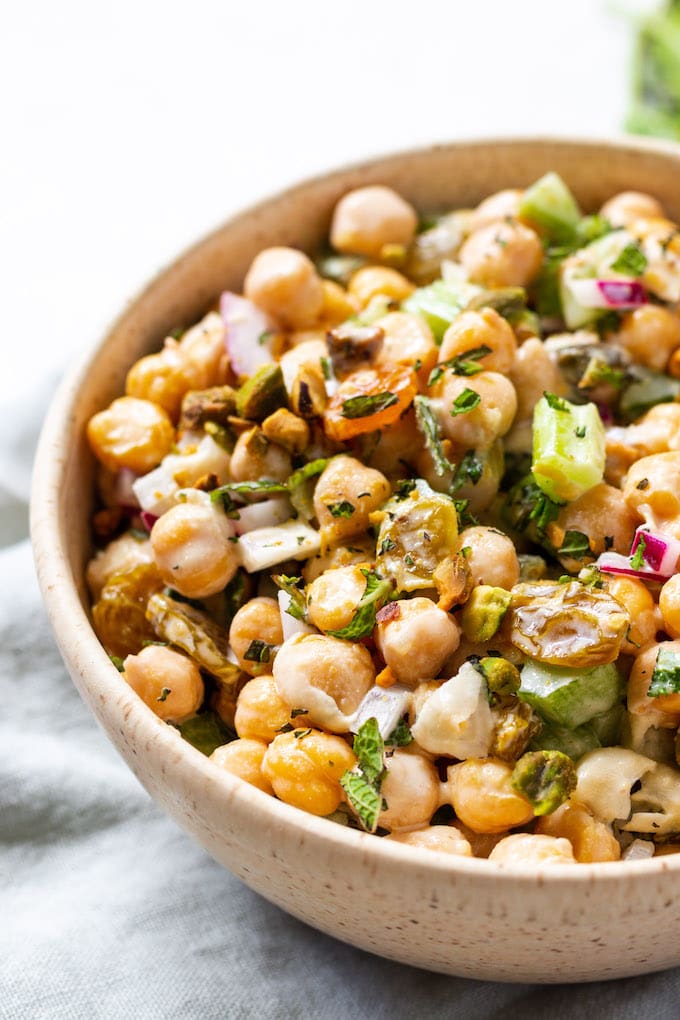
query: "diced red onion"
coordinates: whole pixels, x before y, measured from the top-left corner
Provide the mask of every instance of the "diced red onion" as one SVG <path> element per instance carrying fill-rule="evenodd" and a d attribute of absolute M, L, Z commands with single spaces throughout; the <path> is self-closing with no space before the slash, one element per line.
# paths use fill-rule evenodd
<path fill-rule="evenodd" d="M 249 376 L 260 366 L 271 362 L 272 358 L 270 338 L 275 329 L 271 321 L 265 313 L 249 300 L 231 292 L 223 292 L 220 301 L 220 310 L 225 326 L 225 344 L 232 368 L 237 375 Z"/>
<path fill-rule="evenodd" d="M 148 511 L 143 510 L 140 514 L 140 518 L 143 525 L 147 531 L 151 532 L 153 526 L 159 518 L 158 516 Z"/>
<path fill-rule="evenodd" d="M 625 576 L 643 580 L 663 582 L 669 578 L 665 575 L 659 574 L 647 568 L 637 569 L 631 566 L 631 562 L 630 557 L 611 552 L 607 552 L 600 555 L 595 565 L 602 572 Z"/>
<path fill-rule="evenodd" d="M 362 724 L 370 718 L 376 718 L 381 736 L 385 739 L 393 732 L 400 720 L 409 709 L 412 692 L 401 685 L 396 685 L 386 688 L 374 685 L 364 697 L 355 714 L 350 728 L 352 732 L 357 733 Z"/>
<path fill-rule="evenodd" d="M 272 527 L 281 524 L 290 519 L 291 515 L 291 507 L 287 496 L 283 495 L 265 500 L 261 502 L 239 507 L 238 509 L 239 517 L 234 522 L 237 535 L 241 535 L 263 527 Z"/>
<path fill-rule="evenodd" d="M 648 302 L 645 289 L 639 281 L 622 279 L 610 280 L 591 278 L 575 279 L 571 278 L 567 284 L 576 302 L 583 308 L 610 309 L 626 309 L 638 307 Z"/>
<path fill-rule="evenodd" d="M 605 427 L 613 425 L 614 421 L 614 417 L 611 409 L 607 403 L 597 403 L 597 406 L 600 417 Z"/>
<path fill-rule="evenodd" d="M 667 578 L 675 574 L 680 552 L 680 541 L 670 537 L 649 531 L 645 526 L 640 526 L 636 530 L 630 552 L 631 558 L 635 553 L 643 537 L 644 541 L 643 563 L 651 570 Z"/>

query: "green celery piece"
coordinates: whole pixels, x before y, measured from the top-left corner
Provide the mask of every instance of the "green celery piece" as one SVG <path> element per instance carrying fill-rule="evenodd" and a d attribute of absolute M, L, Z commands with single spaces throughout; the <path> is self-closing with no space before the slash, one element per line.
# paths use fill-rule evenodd
<path fill-rule="evenodd" d="M 622 681 L 615 665 L 611 663 L 588 669 L 558 667 L 528 659 L 522 670 L 518 697 L 532 706 L 543 719 L 570 729 L 575 729 L 610 710 L 620 701 L 622 693 Z"/>
<path fill-rule="evenodd" d="M 596 405 L 592 403 L 576 405 L 564 400 L 545 396 L 535 405 L 533 422 L 533 448 L 532 471 L 536 483 L 549 498 L 557 502 L 573 501 L 602 481 L 605 467 L 605 430 Z"/>
<path fill-rule="evenodd" d="M 558 750 L 566 754 L 575 761 L 581 758 L 584 754 L 601 746 L 599 739 L 590 723 L 572 729 L 553 723 L 545 723 L 542 730 L 531 741 L 530 750 Z"/>
<path fill-rule="evenodd" d="M 546 174 L 525 191 L 519 209 L 519 215 L 539 227 L 552 241 L 560 243 L 571 240 L 574 236 L 578 223 L 581 218 L 581 213 L 574 197 L 560 176 L 552 171 Z"/>
<path fill-rule="evenodd" d="M 674 402 L 680 400 L 680 381 L 662 373 L 657 372 L 635 365 L 635 378 L 625 389 L 620 399 L 619 410 L 622 416 L 628 421 L 633 421 L 652 407 L 662 403 Z"/>
<path fill-rule="evenodd" d="M 424 319 L 432 331 L 436 342 L 441 344 L 444 334 L 453 320 L 467 304 L 471 294 L 462 291 L 470 290 L 469 286 L 463 290 L 442 280 L 438 280 L 431 284 L 416 290 L 402 303 L 402 309 L 410 313 L 418 315 Z"/>
<path fill-rule="evenodd" d="M 609 710 L 601 715 L 595 716 L 589 721 L 588 725 L 594 732 L 602 746 L 615 746 L 621 743 L 621 730 L 626 717 L 626 708 L 621 704 L 616 704 Z"/>
<path fill-rule="evenodd" d="M 235 734 L 228 729 L 217 714 L 207 709 L 180 724 L 173 724 L 180 732 L 183 738 L 205 755 L 209 756 L 218 747 L 227 743 L 235 738 Z"/>

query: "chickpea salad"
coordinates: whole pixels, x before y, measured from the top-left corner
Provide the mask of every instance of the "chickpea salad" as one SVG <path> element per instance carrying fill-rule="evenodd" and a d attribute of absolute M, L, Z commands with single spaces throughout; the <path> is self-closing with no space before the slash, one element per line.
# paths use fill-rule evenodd
<path fill-rule="evenodd" d="M 640 859 L 680 851 L 680 232 L 653 196 L 631 191 L 612 196 L 598 212 L 585 214 L 559 175 L 550 172 L 525 190 L 503 190 L 471 208 L 423 216 L 388 186 L 366 186 L 345 193 L 333 211 L 328 248 L 313 258 L 291 247 L 266 248 L 250 264 L 241 294 L 226 292 L 199 323 L 179 328 L 128 372 L 124 394 L 90 419 L 86 433 L 98 464 L 94 537 L 99 548 L 87 568 L 95 631 L 123 677 L 149 708 L 221 768 L 294 807 L 393 841 L 450 854 L 531 865 Z"/>

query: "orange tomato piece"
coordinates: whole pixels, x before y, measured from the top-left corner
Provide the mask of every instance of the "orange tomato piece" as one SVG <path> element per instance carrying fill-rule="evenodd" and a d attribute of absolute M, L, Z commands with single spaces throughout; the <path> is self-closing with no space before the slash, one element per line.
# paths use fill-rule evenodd
<path fill-rule="evenodd" d="M 411 404 L 417 392 L 417 377 L 410 366 L 390 366 L 383 369 L 363 369 L 353 373 L 342 382 L 328 403 L 324 415 L 324 428 L 327 435 L 335 441 L 346 441 L 364 433 L 381 429 L 394 423 Z"/>

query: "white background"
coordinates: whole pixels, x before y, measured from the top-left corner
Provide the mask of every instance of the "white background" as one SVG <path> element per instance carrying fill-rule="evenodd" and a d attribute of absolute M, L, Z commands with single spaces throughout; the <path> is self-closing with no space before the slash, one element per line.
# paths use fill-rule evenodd
<path fill-rule="evenodd" d="M 451 0 L 447 1 L 345 0 L 341 3 L 195 0 L 191 3 L 75 0 L 6 4 L 0 23 L 0 278 L 3 368 L 0 389 L 25 389 L 36 375 L 50 373 L 95 340 L 112 314 L 155 270 L 237 208 L 306 175 L 374 153 L 460 137 L 540 133 L 600 135 L 619 131 L 627 105 L 628 49 L 633 29 L 625 7 L 598 0 Z"/>

